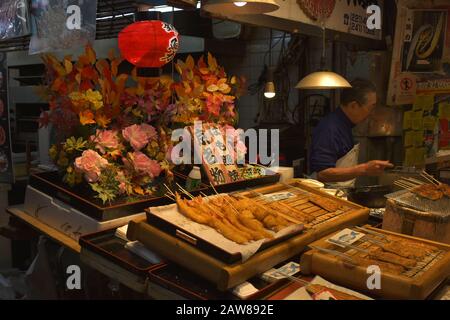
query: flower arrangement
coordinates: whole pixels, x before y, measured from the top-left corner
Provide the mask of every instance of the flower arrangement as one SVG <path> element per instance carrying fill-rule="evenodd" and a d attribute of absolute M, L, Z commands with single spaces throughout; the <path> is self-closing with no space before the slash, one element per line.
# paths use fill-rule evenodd
<path fill-rule="evenodd" d="M 216 59 L 208 53 L 207 64 L 202 56 L 196 64 L 190 55 L 185 61 L 178 60 L 176 64 L 176 69 L 181 78 L 181 82 L 175 84 L 174 87 L 177 97 L 177 112 L 172 121 L 187 124 L 191 124 L 198 120 L 217 123 L 222 125 L 229 124 L 236 124 L 237 116 L 235 109 L 235 99 L 241 95 L 244 84 L 244 79 L 233 76 L 228 78 L 223 68 L 218 65 Z"/>
<path fill-rule="evenodd" d="M 105 203 L 110 202 L 121 196 L 135 197 L 152 195 L 155 191 L 155 179 L 162 175 L 170 179 L 173 166 L 168 156 L 172 147 L 171 130 L 174 126 L 189 125 L 198 119 L 212 121 L 223 124 L 232 124 L 236 117 L 234 93 L 238 93 L 238 81 L 235 77 L 227 78 L 225 73 L 212 56 L 208 54 L 208 64 L 201 58 L 196 65 L 192 57 L 188 57 L 186 62 L 178 61 L 177 69 L 181 76 L 181 82 L 175 83 L 171 77 L 145 78 L 137 77 L 135 69 L 130 75 L 118 73 L 118 67 L 123 60 L 110 51 L 108 59 L 97 59 L 96 52 L 89 45 L 75 63 L 69 55 L 61 61 L 49 53 L 43 57 L 47 70 L 47 84 L 43 89 L 43 93 L 49 102 L 50 110 L 42 115 L 40 122 L 41 126 L 52 124 L 56 132 L 56 143 L 52 145 L 49 151 L 50 156 L 59 169 L 64 182 L 71 186 L 88 183 L 95 196 Z"/>

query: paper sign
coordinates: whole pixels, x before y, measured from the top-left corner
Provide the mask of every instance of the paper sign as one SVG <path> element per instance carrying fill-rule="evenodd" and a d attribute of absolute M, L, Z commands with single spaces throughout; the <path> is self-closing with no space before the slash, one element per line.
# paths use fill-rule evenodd
<path fill-rule="evenodd" d="M 437 123 L 437 118 L 433 116 L 426 116 L 428 117 L 424 117 L 423 122 L 423 126 L 424 130 L 434 131 L 435 128 Z"/>
<path fill-rule="evenodd" d="M 429 111 L 433 109 L 434 101 L 434 95 L 420 95 L 416 96 L 413 106 L 413 110 L 416 111 L 420 110 Z"/>
<path fill-rule="evenodd" d="M 413 166 L 415 161 L 414 162 L 415 154 L 415 149 L 413 148 L 406 148 L 405 151 L 405 156 L 404 165 L 407 166 Z"/>
<path fill-rule="evenodd" d="M 327 239 L 327 242 L 345 248 L 345 245 L 350 245 L 354 243 L 360 239 L 365 236 L 365 234 L 346 228 L 340 232 L 331 237 L 331 238 Z M 342 243 L 344 245 L 337 244 L 332 240 Z"/>
<path fill-rule="evenodd" d="M 413 146 L 414 142 L 414 135 L 415 131 L 407 131 L 405 132 L 404 145 L 406 147 Z"/>
<path fill-rule="evenodd" d="M 422 147 L 423 145 L 424 140 L 424 136 L 423 131 L 414 131 L 413 136 L 413 146 L 416 147 Z"/>
<path fill-rule="evenodd" d="M 407 130 L 412 128 L 413 111 L 408 111 L 404 113 L 403 122 L 403 129 Z"/>
<path fill-rule="evenodd" d="M 412 129 L 417 130 L 423 130 L 423 111 L 415 111 L 414 113 L 413 111 L 412 128 Z"/>
<path fill-rule="evenodd" d="M 414 151 L 415 165 L 423 165 L 425 162 L 425 148 L 421 147 L 423 148 L 415 148 Z"/>

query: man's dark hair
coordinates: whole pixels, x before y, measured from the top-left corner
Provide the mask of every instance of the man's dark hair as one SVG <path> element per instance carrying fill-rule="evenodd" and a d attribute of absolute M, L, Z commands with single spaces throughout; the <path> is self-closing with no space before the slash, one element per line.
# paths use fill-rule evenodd
<path fill-rule="evenodd" d="M 341 95 L 341 104 L 344 106 L 354 101 L 358 102 L 359 104 L 363 104 L 367 103 L 367 95 L 372 92 L 376 92 L 376 86 L 370 81 L 365 79 L 357 78 L 351 82 L 352 88 L 344 89 Z"/>

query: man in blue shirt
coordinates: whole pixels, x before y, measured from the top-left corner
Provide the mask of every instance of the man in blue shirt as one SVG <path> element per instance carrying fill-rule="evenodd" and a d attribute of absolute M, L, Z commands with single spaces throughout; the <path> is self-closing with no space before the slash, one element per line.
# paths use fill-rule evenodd
<path fill-rule="evenodd" d="M 359 145 L 355 145 L 353 138 L 352 131 L 353 127 L 367 119 L 370 114 L 376 105 L 376 88 L 369 80 L 357 79 L 351 82 L 352 88 L 343 90 L 341 101 L 341 107 L 323 118 L 313 132 L 310 159 L 310 167 L 314 177 L 323 182 L 330 183 L 344 183 L 350 186 L 357 176 L 374 176 L 383 174 L 385 168 L 393 167 L 393 165 L 387 161 L 374 160 L 363 164 L 358 164 Z"/>

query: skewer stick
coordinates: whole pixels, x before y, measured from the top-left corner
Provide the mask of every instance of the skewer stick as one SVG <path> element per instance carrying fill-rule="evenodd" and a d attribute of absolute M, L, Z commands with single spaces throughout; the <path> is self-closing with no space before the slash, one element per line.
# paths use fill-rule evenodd
<path fill-rule="evenodd" d="M 360 231 L 362 231 L 366 233 L 381 237 L 381 238 L 386 239 L 387 237 L 386 235 L 378 232 L 367 229 L 363 227 L 360 227 L 356 226 L 355 228 Z"/>
<path fill-rule="evenodd" d="M 163 184 L 169 193 L 170 195 L 175 196 L 175 194 L 165 183 Z"/>
<path fill-rule="evenodd" d="M 276 273 L 274 274 L 279 274 L 292 281 L 295 282 L 299 283 L 305 286 L 309 285 L 310 284 L 309 282 L 296 277 L 290 275 L 281 271 L 279 270 L 281 269 L 276 269 Z"/>
<path fill-rule="evenodd" d="M 338 256 L 354 264 L 354 261 L 351 256 L 348 255 L 335 250 L 323 248 L 311 245 L 310 246 L 311 248 L 318 251 L 322 251 L 322 252 Z"/>
<path fill-rule="evenodd" d="M 185 194 L 192 199 L 194 199 L 193 195 L 191 194 L 180 185 L 178 183 L 176 184 L 181 191 Z"/>
<path fill-rule="evenodd" d="M 421 181 L 414 178 L 408 177 L 406 177 L 402 179 L 405 179 L 419 185 L 423 185 L 424 183 L 424 181 Z"/>
<path fill-rule="evenodd" d="M 420 186 L 416 184 L 406 180 L 401 179 L 396 181 L 399 182 L 405 185 L 408 185 L 412 187 L 415 187 Z"/>
<path fill-rule="evenodd" d="M 408 185 L 402 183 L 398 181 L 394 182 L 394 184 L 402 188 L 412 192 L 413 190 L 414 192 L 414 187 L 412 187 Z"/>
<path fill-rule="evenodd" d="M 352 249 L 354 250 L 368 254 L 369 254 L 369 251 L 366 250 L 358 247 L 356 246 L 351 245 L 344 242 L 339 241 L 337 240 L 329 239 L 327 240 L 335 244 L 340 246 L 344 246 L 346 248 Z"/>
<path fill-rule="evenodd" d="M 423 170 L 421 175 L 425 178 L 432 182 L 434 184 L 439 185 L 437 186 L 441 185 L 441 182 L 436 179 L 431 175 L 429 174 L 424 170 Z"/>

